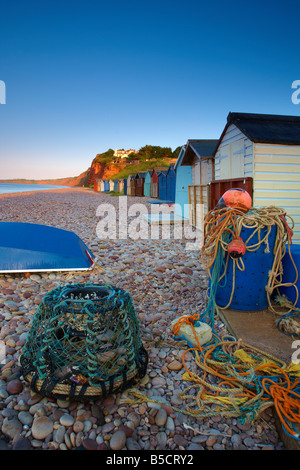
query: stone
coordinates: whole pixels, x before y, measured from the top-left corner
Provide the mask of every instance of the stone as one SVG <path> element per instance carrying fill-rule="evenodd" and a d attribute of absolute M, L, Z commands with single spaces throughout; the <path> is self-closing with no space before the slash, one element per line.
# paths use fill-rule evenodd
<path fill-rule="evenodd" d="M 69 404 L 70 404 L 69 400 L 57 399 L 57 405 L 61 408 L 68 408 Z"/>
<path fill-rule="evenodd" d="M 20 437 L 15 443 L 13 447 L 13 450 L 30 450 L 32 449 L 31 442 L 28 438 Z"/>
<path fill-rule="evenodd" d="M 172 371 L 178 371 L 182 369 L 183 365 L 183 364 L 176 360 L 172 361 L 172 362 L 168 364 L 168 369 Z"/>
<path fill-rule="evenodd" d="M 73 424 L 73 429 L 75 433 L 77 433 L 83 431 L 84 427 L 84 423 L 81 421 L 75 421 L 74 426 Z"/>
<path fill-rule="evenodd" d="M 33 420 L 33 416 L 27 411 L 20 411 L 18 414 L 18 418 L 20 422 L 24 425 L 31 425 Z"/>
<path fill-rule="evenodd" d="M 212 436 L 209 436 L 206 441 L 206 445 L 209 447 L 211 447 L 215 444 L 217 440 L 216 437 Z"/>
<path fill-rule="evenodd" d="M 53 431 L 53 440 L 59 444 L 63 443 L 64 442 L 64 438 L 66 430 L 64 426 L 59 426 L 58 428 Z"/>
<path fill-rule="evenodd" d="M 86 450 L 96 450 L 98 446 L 98 445 L 96 441 L 89 438 L 87 438 L 83 440 L 82 444 Z"/>
<path fill-rule="evenodd" d="M 134 426 L 135 427 L 139 426 L 140 422 L 140 415 L 139 417 L 138 413 L 134 412 L 130 412 L 127 417 L 128 420 L 133 422 Z"/>
<path fill-rule="evenodd" d="M 10 450 L 10 446 L 9 445 L 4 439 L 0 439 L 0 451 L 5 450 Z"/>
<path fill-rule="evenodd" d="M 60 424 L 67 427 L 70 426 L 72 426 L 74 423 L 74 417 L 72 415 L 68 414 L 63 414 L 60 419 Z"/>
<path fill-rule="evenodd" d="M 239 434 L 233 434 L 230 439 L 234 450 L 238 450 L 242 443 L 242 442 L 241 438 Z"/>
<path fill-rule="evenodd" d="M 166 449 L 167 437 L 166 433 L 163 431 L 161 431 L 156 434 L 157 445 L 159 450 L 163 450 Z"/>
<path fill-rule="evenodd" d="M 168 418 L 166 410 L 164 408 L 160 408 L 157 413 L 155 417 L 155 424 L 160 427 L 165 426 L 167 419 Z"/>
<path fill-rule="evenodd" d="M 16 418 L 8 419 L 10 418 L 4 418 L 1 430 L 2 430 L 2 433 L 12 439 L 18 434 L 22 432 L 23 428 L 22 423 Z"/>
<path fill-rule="evenodd" d="M 126 441 L 126 435 L 124 431 L 122 430 L 117 430 L 112 436 L 110 442 L 110 448 L 113 450 L 122 450 L 125 445 Z"/>
<path fill-rule="evenodd" d="M 142 449 L 140 444 L 133 438 L 132 437 L 128 437 L 126 440 L 126 446 L 127 450 L 133 450 L 133 451 L 137 450 L 141 450 Z"/>
<path fill-rule="evenodd" d="M 53 422 L 49 417 L 45 416 L 41 416 L 34 419 L 31 430 L 33 438 L 39 440 L 43 440 L 52 433 L 53 429 Z"/>
<path fill-rule="evenodd" d="M 17 379 L 16 379 L 9 381 L 7 384 L 7 392 L 11 395 L 15 395 L 21 393 L 23 389 L 23 385 L 21 381 Z"/>
<path fill-rule="evenodd" d="M 188 444 L 188 440 L 181 435 L 179 434 L 175 434 L 173 438 L 174 441 L 177 446 L 180 446 L 185 448 Z"/>

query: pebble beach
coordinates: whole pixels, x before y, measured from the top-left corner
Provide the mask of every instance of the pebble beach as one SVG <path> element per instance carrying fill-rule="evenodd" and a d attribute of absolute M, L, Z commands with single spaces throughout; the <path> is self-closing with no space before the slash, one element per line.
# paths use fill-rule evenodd
<path fill-rule="evenodd" d="M 96 231 L 100 219 L 98 207 L 102 204 L 111 204 L 115 209 L 117 222 L 123 223 L 124 218 L 119 212 L 119 198 L 82 188 L 70 188 L 36 192 L 0 195 L 0 220 L 10 222 L 26 222 L 44 224 L 75 232 L 87 245 L 97 258 L 97 269 L 69 274 L 65 272 L 0 274 L 0 338 L 6 345 L 6 360 L 0 371 L 0 450 L 122 450 L 183 451 L 206 450 L 285 450 L 277 432 L 272 408 L 266 409 L 257 421 L 241 423 L 238 419 L 216 416 L 199 420 L 185 413 L 186 404 L 182 394 L 189 385 L 183 378 L 184 369 L 182 356 L 186 348 L 174 340 L 170 325 L 173 320 L 183 315 L 204 311 L 209 277 L 202 265 L 199 249 L 187 249 L 187 243 L 193 241 L 180 236 L 177 226 L 173 228 L 173 236 L 167 238 L 159 237 L 100 239 Z M 127 291 L 132 297 L 139 323 L 143 345 L 148 353 L 149 361 L 146 375 L 135 388 L 146 399 L 137 401 L 127 389 L 120 394 L 113 394 L 104 399 L 83 403 L 44 397 L 32 392 L 22 377 L 19 359 L 34 315 L 44 296 L 58 286 L 85 282 L 109 283 Z M 144 198 L 127 197 L 128 207 L 134 204 L 143 204 L 150 212 L 151 206 Z M 190 370 L 197 371 L 192 355 L 189 351 L 184 358 Z M 216 318 L 216 327 L 225 333 L 225 325 Z M 146 221 L 143 230 L 150 229 Z"/>

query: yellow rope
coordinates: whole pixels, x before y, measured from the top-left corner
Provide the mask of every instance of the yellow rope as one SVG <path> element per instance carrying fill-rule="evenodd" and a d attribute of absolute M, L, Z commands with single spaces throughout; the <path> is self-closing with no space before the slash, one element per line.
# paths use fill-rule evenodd
<path fill-rule="evenodd" d="M 243 228 L 249 228 L 253 229 L 251 234 L 245 242 L 246 250 L 250 252 L 254 252 L 263 244 L 265 244 L 265 252 L 269 252 L 270 249 L 268 240 L 272 227 L 276 226 L 277 230 L 276 238 L 273 253 L 274 259 L 272 267 L 269 273 L 267 285 L 265 287 L 267 295 L 269 307 L 275 313 L 282 315 L 282 311 L 278 312 L 275 309 L 271 301 L 271 297 L 274 291 L 280 287 L 285 286 L 294 286 L 296 293 L 296 300 L 289 310 L 293 309 L 298 300 L 299 293 L 296 284 L 298 277 L 298 272 L 291 253 L 290 247 L 294 224 L 293 219 L 285 213 L 284 209 L 271 206 L 269 207 L 256 209 L 245 213 L 229 208 L 209 212 L 206 216 L 204 222 L 204 243 L 201 251 L 202 263 L 209 273 L 216 259 L 218 248 L 221 244 L 225 261 L 225 269 L 219 280 L 220 283 L 226 272 L 229 258 L 228 249 L 228 242 L 226 242 L 224 236 L 227 232 L 237 238 L 239 237 Z M 282 260 L 286 252 L 286 244 L 287 244 L 290 257 L 296 272 L 296 279 L 291 283 L 282 283 L 282 277 L 283 273 L 282 266 Z M 232 291 L 227 305 L 220 309 L 227 309 L 231 304 L 235 288 L 235 277 L 237 269 L 243 271 L 245 268 L 242 258 L 233 260 L 233 280 Z M 257 234 L 258 238 L 258 243 L 251 243 L 252 238 Z M 261 234 L 262 230 L 267 228 L 267 232 L 262 238 Z"/>

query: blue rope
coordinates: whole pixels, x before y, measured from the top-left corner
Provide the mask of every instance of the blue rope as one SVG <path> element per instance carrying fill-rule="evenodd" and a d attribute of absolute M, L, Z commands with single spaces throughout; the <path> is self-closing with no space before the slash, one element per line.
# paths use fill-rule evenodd
<path fill-rule="evenodd" d="M 284 331 L 280 329 L 280 325 L 281 321 L 287 318 L 296 318 L 300 319 L 300 314 L 296 312 L 291 312 L 287 314 L 286 314 L 281 317 L 277 323 L 277 327 L 280 332 L 288 336 L 292 336 L 296 337 L 300 336 L 296 333 L 290 333 L 284 332 Z"/>

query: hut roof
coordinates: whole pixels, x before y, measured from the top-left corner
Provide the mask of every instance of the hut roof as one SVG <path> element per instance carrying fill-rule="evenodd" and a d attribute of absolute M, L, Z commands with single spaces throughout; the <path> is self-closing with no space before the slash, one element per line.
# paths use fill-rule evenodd
<path fill-rule="evenodd" d="M 233 124 L 247 137 L 253 142 L 260 143 L 290 145 L 300 145 L 300 116 L 276 115 L 264 114 L 242 113 L 230 112 L 227 117 L 227 122 L 225 127 L 219 140 L 214 153 L 215 154 L 220 144 L 225 133 L 230 125 Z"/>
<path fill-rule="evenodd" d="M 191 165 L 195 159 L 208 158 L 212 158 L 217 144 L 218 144 L 218 140 L 214 139 L 206 140 L 188 140 L 187 143 L 181 163 L 183 165 Z"/>

